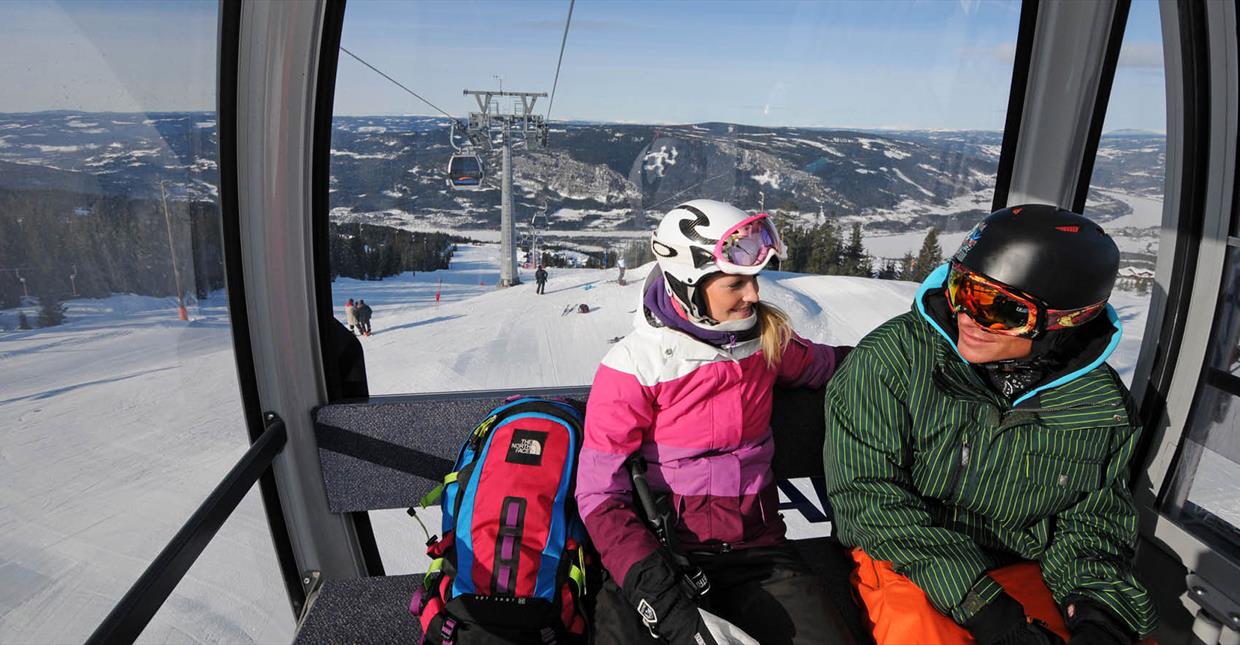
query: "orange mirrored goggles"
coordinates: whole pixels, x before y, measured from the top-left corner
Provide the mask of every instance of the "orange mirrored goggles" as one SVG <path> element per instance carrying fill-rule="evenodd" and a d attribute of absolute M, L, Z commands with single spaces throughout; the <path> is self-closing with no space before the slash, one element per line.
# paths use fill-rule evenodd
<path fill-rule="evenodd" d="M 1106 301 L 1071 310 L 1050 309 L 1033 297 L 970 270 L 957 262 L 953 262 L 950 268 L 946 291 L 949 304 L 955 313 L 964 312 L 986 331 L 1002 335 L 1035 338 L 1043 332 L 1080 326 L 1096 317 L 1105 307 Z"/>

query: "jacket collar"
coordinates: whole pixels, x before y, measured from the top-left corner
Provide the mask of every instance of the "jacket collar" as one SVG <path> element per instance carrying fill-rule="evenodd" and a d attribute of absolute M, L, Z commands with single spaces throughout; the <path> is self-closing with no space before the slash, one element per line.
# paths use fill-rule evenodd
<path fill-rule="evenodd" d="M 1077 379 L 1102 365 L 1116 349 L 1122 336 L 1122 325 L 1117 313 L 1111 305 L 1107 304 L 1105 310 L 1112 332 L 1086 348 L 1086 353 L 1094 352 L 1096 355 L 1081 366 L 1079 362 L 1074 362 L 1073 369 L 1065 370 L 1060 374 L 1053 374 L 1043 383 L 1023 394 L 1012 402 L 1013 408 L 1025 401 L 1032 399 L 1042 392 L 1065 384 Z M 934 299 L 945 298 L 944 291 L 950 264 L 945 263 L 934 270 L 923 282 L 915 297 L 914 308 L 919 314 L 948 344 L 957 357 L 963 362 L 967 363 L 956 347 L 956 332 L 954 324 L 935 315 L 932 304 Z"/>

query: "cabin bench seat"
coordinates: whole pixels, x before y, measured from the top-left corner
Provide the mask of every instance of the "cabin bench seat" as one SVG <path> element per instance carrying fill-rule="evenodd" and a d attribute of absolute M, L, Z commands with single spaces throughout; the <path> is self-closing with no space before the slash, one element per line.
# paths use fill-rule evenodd
<path fill-rule="evenodd" d="M 559 396 L 586 401 L 589 388 L 568 389 L 495 391 L 423 396 L 375 397 L 365 402 L 328 404 L 314 411 L 315 431 L 330 510 L 341 513 L 412 507 L 450 471 L 460 444 L 484 414 L 512 395 Z M 406 643 L 416 641 L 421 632 L 418 622 L 408 611 L 409 601 L 423 575 L 413 574 L 324 581 L 308 601 L 294 641 L 300 644 L 337 643 Z M 779 478 L 822 478 L 821 450 L 824 434 L 823 390 L 776 389 L 772 425 L 776 439 L 774 469 Z M 820 571 L 842 565 L 827 560 L 826 536 L 793 542 L 812 567 Z M 409 549 L 421 547 L 411 539 Z"/>

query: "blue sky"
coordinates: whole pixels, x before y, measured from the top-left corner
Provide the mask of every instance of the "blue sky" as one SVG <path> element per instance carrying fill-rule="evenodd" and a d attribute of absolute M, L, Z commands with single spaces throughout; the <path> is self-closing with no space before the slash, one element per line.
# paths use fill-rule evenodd
<path fill-rule="evenodd" d="M 635 1 L 577 0 L 551 118 L 644 122 L 726 121 L 751 124 L 873 128 L 1001 129 L 1005 115 L 1019 11 L 1018 3 L 940 0 L 843 2 Z M 116 110 L 213 109 L 218 5 L 212 1 L 161 2 L 0 3 L 0 83 L 11 89 L 0 96 L 0 112 L 57 109 Z M 569 1 L 423 0 L 412 2 L 350 0 L 346 14 L 343 45 L 453 114 L 465 114 L 473 104 L 460 90 L 497 88 L 501 76 L 505 89 L 550 92 Z M 1164 131 L 1163 80 L 1156 4 L 1143 0 L 1134 5 L 1106 129 L 1135 128 Z M 335 110 L 337 114 L 426 114 L 434 112 L 350 58 L 341 55 Z"/>

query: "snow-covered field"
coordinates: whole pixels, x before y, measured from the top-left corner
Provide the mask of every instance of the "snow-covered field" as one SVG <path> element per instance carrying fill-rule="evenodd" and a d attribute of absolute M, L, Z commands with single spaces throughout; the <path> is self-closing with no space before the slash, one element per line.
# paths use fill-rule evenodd
<path fill-rule="evenodd" d="M 190 323 L 179 322 L 168 300 L 120 295 L 105 299 L 68 301 L 68 323 L 51 329 L 0 332 L 0 417 L 9 421 L 0 428 L 0 643 L 57 643 L 83 640 L 246 448 L 227 313 L 221 293 L 192 309 Z M 545 296 L 536 295 L 529 272 L 522 272 L 523 285 L 498 291 L 497 245 L 460 246 L 449 271 L 408 274 L 377 282 L 340 279 L 332 286 L 339 317 L 345 298 L 363 298 L 374 308 L 373 335 L 363 340 L 372 393 L 404 393 L 529 386 L 588 384 L 611 339 L 629 333 L 646 267 L 630 269 L 628 286 L 617 285 L 615 270 L 552 269 Z M 293 626 L 259 500 L 254 493 L 244 501 L 142 636 L 142 642 L 288 642 Z M 768 272 L 762 277 L 762 296 L 788 310 L 802 335 L 826 343 L 853 344 L 881 321 L 907 310 L 916 284 Z M 390 573 L 416 570 L 420 529 L 402 512 L 374 513 L 377 536 Z M 1114 301 L 1129 330 L 1112 364 L 1130 379 L 1145 320 L 1145 300 L 1120 292 Z M 11 326 L 14 312 L 0 312 L 0 324 Z M 581 303 L 591 308 L 588 315 L 574 312 Z"/>

